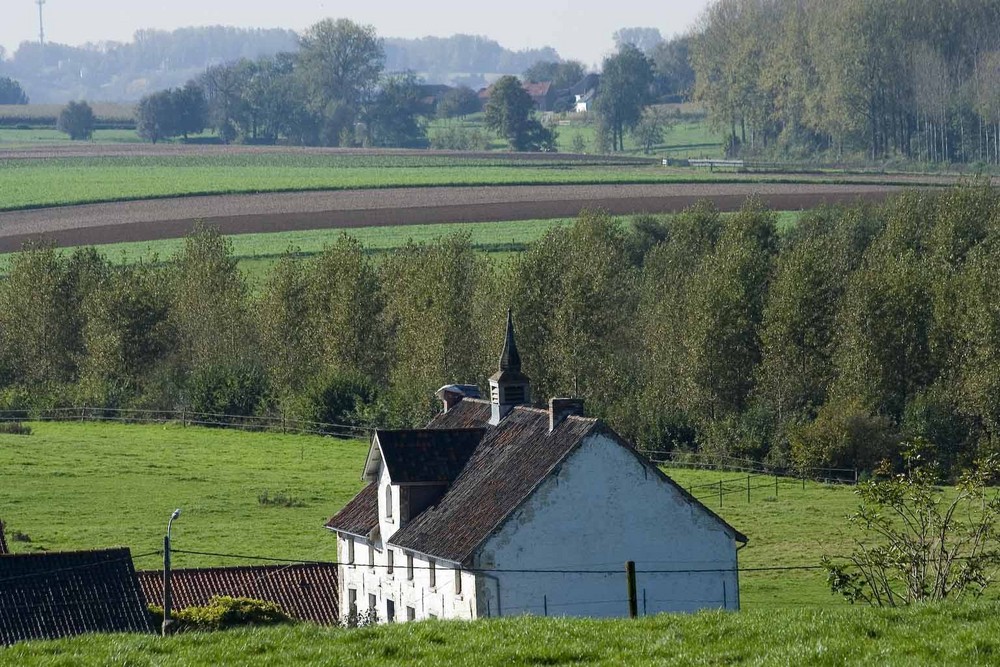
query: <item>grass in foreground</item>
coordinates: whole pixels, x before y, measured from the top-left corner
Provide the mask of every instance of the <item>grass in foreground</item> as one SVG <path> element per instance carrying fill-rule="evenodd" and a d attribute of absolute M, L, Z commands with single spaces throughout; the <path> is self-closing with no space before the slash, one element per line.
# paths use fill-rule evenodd
<path fill-rule="evenodd" d="M 360 472 L 367 449 L 366 443 L 319 437 L 244 433 L 236 431 L 178 426 L 130 426 L 113 424 L 37 423 L 31 436 L 0 435 L 0 517 L 8 524 L 8 540 L 13 551 L 93 549 L 125 544 L 135 555 L 160 549 L 167 521 L 176 506 L 184 510 L 172 531 L 176 549 L 307 559 L 336 560 L 335 540 L 323 527 L 326 521 L 361 488 Z M 177 554 L 175 567 L 247 563 L 238 561 Z M 270 498 L 281 493 L 296 500 L 299 506 L 262 505 L 258 497 L 267 492 Z M 156 569 L 160 562 L 154 557 L 136 562 L 139 569 Z M 30 542 L 11 539 L 17 531 L 28 535 Z"/>
<path fill-rule="evenodd" d="M 192 634 L 165 639 L 152 636 L 94 635 L 58 641 L 25 643 L 0 651 L 0 664 L 60 666 L 120 664 L 147 665 L 266 664 L 293 665 L 451 665 L 481 667 L 492 665 L 944 665 L 995 665 L 1000 657 L 1000 605 L 980 604 L 965 606 L 938 605 L 902 610 L 845 609 L 836 611 L 708 612 L 687 616 L 671 615 L 615 621 L 521 618 L 472 622 L 424 622 L 355 630 L 324 629 L 313 626 L 242 630 L 205 635 Z"/>

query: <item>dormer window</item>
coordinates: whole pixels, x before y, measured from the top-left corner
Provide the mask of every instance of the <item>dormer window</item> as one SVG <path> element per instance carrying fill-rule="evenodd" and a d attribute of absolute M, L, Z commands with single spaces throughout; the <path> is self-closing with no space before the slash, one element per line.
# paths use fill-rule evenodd
<path fill-rule="evenodd" d="M 392 486 L 388 484 L 385 489 L 385 508 L 384 513 L 386 519 L 393 519 L 393 503 Z"/>

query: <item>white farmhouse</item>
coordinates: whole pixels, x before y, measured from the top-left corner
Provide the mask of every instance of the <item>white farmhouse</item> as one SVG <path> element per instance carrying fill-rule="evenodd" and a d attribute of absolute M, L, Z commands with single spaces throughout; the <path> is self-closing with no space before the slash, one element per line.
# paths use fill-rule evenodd
<path fill-rule="evenodd" d="M 628 614 L 625 562 L 636 562 L 638 613 L 685 612 L 706 608 L 739 609 L 737 550 L 748 539 L 687 493 L 600 420 L 583 416 L 581 400 L 551 399 L 548 409 L 530 406 L 530 383 L 522 371 L 510 316 L 498 373 L 490 379 L 491 401 L 481 400 L 474 386 L 448 386 L 438 392 L 445 408 L 424 430 L 376 431 L 363 473 L 367 486 L 326 524 L 338 538 L 341 608 L 345 613 L 375 610 L 380 621 L 401 621 L 433 618 L 468 619 L 523 614 L 610 617 Z"/>

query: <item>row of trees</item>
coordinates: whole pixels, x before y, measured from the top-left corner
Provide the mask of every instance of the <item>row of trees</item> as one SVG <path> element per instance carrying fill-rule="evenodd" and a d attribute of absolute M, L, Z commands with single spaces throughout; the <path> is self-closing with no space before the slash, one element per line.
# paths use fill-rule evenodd
<path fill-rule="evenodd" d="M 716 127 L 728 132 L 731 152 L 776 150 L 807 155 L 824 151 L 837 157 L 857 154 L 876 159 L 897 155 L 920 160 L 1000 163 L 1000 31 L 1000 0 L 970 0 L 958 3 L 941 0 L 849 0 L 835 3 L 818 0 L 718 0 L 706 11 L 691 50 L 697 97 L 707 104 Z"/>
<path fill-rule="evenodd" d="M 141 135 L 154 141 L 212 128 L 225 141 L 275 142 L 280 139 L 303 145 L 421 146 L 427 141 L 419 116 L 427 111 L 422 104 L 417 79 L 410 74 L 386 75 L 384 71 L 385 56 L 382 43 L 371 26 L 362 26 L 345 19 L 326 19 L 306 30 L 295 53 L 287 52 L 254 60 L 244 59 L 208 68 L 202 76 L 179 89 L 164 91 L 142 98 L 139 105 L 138 122 Z"/>
<path fill-rule="evenodd" d="M 948 470 L 961 469 L 980 454 L 997 451 L 1000 421 L 1000 192 L 971 185 L 939 194 L 910 193 L 886 205 L 824 209 L 808 214 L 790 231 L 779 235 L 774 214 L 752 200 L 737 215 L 725 216 L 702 204 L 666 222 L 641 216 L 626 226 L 600 213 L 585 214 L 571 227 L 554 230 L 512 261 L 494 262 L 477 253 L 466 236 L 451 236 L 427 245 L 409 245 L 376 260 L 348 236 L 309 260 L 288 256 L 278 264 L 258 293 L 248 287 L 226 240 L 205 229 L 193 235 L 172 263 L 114 265 L 88 249 L 65 256 L 41 247 L 18 254 L 0 291 L 0 408 L 67 403 L 244 414 L 277 410 L 314 421 L 419 425 L 435 408 L 431 392 L 447 382 L 484 382 L 495 369 L 507 304 L 513 305 L 525 367 L 538 398 L 579 393 L 596 413 L 649 450 L 681 448 L 797 465 L 871 468 L 883 459 L 898 460 L 902 441 L 926 443 L 921 455 Z"/>

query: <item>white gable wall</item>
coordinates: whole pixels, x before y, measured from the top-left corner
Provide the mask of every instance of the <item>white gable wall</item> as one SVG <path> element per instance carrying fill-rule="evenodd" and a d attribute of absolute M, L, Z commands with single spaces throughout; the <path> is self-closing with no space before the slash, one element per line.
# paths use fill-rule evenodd
<path fill-rule="evenodd" d="M 602 435 L 590 436 L 535 492 L 475 554 L 475 568 L 499 570 L 480 580 L 480 616 L 522 614 L 606 617 L 627 615 L 626 561 L 636 561 L 639 614 L 690 611 L 706 608 L 739 609 L 736 543 L 731 532 L 616 442 Z M 587 570 L 614 571 L 609 574 L 564 574 L 506 572 L 502 570 Z M 723 570 L 719 572 L 645 574 L 646 570 Z"/>

